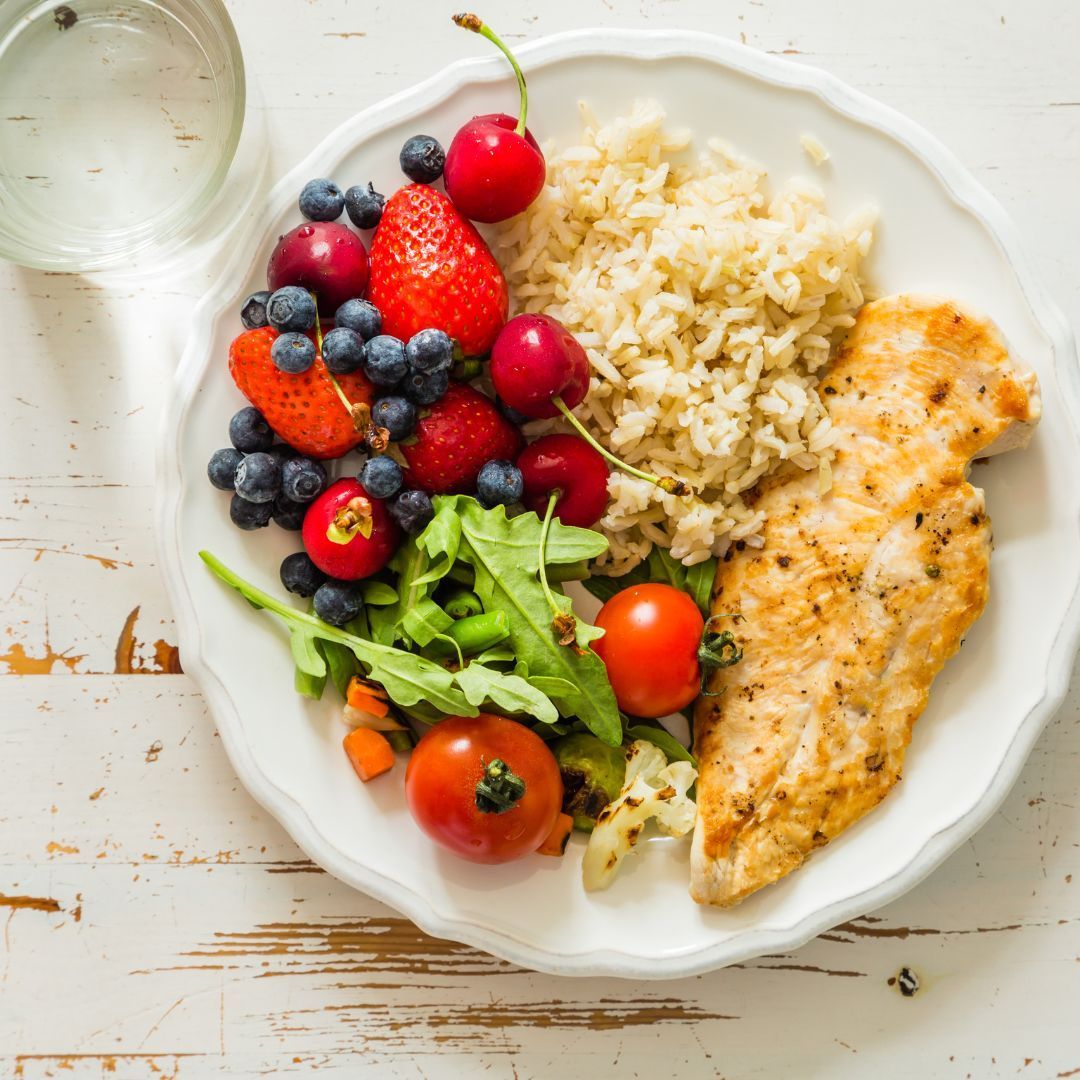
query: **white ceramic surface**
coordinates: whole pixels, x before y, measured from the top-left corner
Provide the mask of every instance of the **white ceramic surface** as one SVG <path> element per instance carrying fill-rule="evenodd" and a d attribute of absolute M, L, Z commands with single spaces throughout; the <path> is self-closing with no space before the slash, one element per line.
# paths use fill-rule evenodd
<path fill-rule="evenodd" d="M 730 912 L 698 909 L 686 896 L 687 846 L 649 843 L 607 894 L 586 897 L 579 885 L 578 854 L 482 870 L 444 855 L 420 836 L 407 815 L 399 784 L 358 785 L 344 760 L 333 702 L 310 704 L 294 696 L 286 639 L 270 617 L 255 613 L 204 570 L 195 553 L 205 546 L 253 582 L 275 589 L 277 562 L 297 541 L 279 530 L 244 535 L 229 526 L 226 501 L 204 482 L 205 459 L 224 439 L 225 422 L 241 401 L 224 364 L 241 295 L 262 284 L 265 261 L 275 237 L 296 221 L 295 194 L 307 177 L 330 174 L 349 184 L 370 178 L 384 191 L 397 184 L 396 153 L 406 135 L 422 129 L 445 139 L 469 114 L 511 104 L 512 84 L 498 58 L 464 62 L 358 116 L 328 138 L 274 189 L 257 234 L 238 241 L 233 259 L 195 314 L 161 443 L 158 525 L 185 669 L 201 683 L 239 777 L 314 860 L 339 877 L 402 911 L 432 934 L 468 942 L 524 965 L 553 972 L 655 978 L 691 974 L 799 944 L 832 925 L 871 910 L 915 884 L 985 821 L 1009 789 L 1037 735 L 1062 697 L 1077 642 L 1080 565 L 1080 398 L 1072 336 L 1059 312 L 1034 280 L 1005 213 L 940 144 L 916 125 L 820 72 L 697 33 L 606 31 L 551 36 L 519 50 L 530 80 L 532 129 L 539 138 L 573 138 L 579 97 L 603 117 L 626 108 L 634 95 L 657 96 L 668 108 L 672 123 L 691 126 L 700 138 L 719 134 L 766 163 L 777 180 L 799 171 L 819 179 L 837 215 L 869 198 L 882 212 L 870 273 L 879 290 L 943 291 L 991 314 L 1041 379 L 1046 414 L 1032 448 L 975 470 L 974 481 L 985 487 L 996 540 L 990 608 L 935 686 L 930 707 L 917 725 L 902 785 L 883 806 L 786 880 Z M 833 155 L 825 169 L 814 169 L 798 144 L 804 131 L 817 135 Z"/>

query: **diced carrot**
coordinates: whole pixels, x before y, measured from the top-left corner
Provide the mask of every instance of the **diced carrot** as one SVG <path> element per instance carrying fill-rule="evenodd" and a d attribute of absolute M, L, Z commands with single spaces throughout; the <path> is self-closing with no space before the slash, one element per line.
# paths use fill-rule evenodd
<path fill-rule="evenodd" d="M 573 817 L 567 814 L 560 813 L 551 832 L 537 850 L 540 854 L 552 856 L 563 856 L 570 836 L 573 829 Z"/>
<path fill-rule="evenodd" d="M 380 687 L 354 675 L 350 680 L 347 689 L 347 704 L 356 709 L 370 713 L 376 716 L 385 716 L 389 714 L 390 708 L 385 691 Z"/>
<path fill-rule="evenodd" d="M 355 728 L 343 738 L 343 746 L 351 764 L 361 780 L 366 782 L 391 769 L 395 760 L 393 750 L 388 740 L 382 733 L 366 728 Z"/>

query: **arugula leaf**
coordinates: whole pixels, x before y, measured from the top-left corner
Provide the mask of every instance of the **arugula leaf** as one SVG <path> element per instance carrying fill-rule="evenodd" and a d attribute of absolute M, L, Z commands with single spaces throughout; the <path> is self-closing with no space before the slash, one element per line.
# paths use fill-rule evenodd
<path fill-rule="evenodd" d="M 439 554 L 444 557 L 414 581 L 416 585 L 434 584 L 447 575 L 457 559 L 461 535 L 461 523 L 456 513 L 437 513 L 422 533 L 412 543 L 426 551 L 430 559 L 434 560 Z"/>
<path fill-rule="evenodd" d="M 407 610 L 400 625 L 407 636 L 421 648 L 425 647 L 435 638 L 443 634 L 453 624 L 453 619 L 437 604 L 429 598 L 425 597 Z"/>
<path fill-rule="evenodd" d="M 435 498 L 436 516 L 418 541 L 431 556 L 450 554 L 441 548 L 451 534 L 443 524 L 433 529 L 435 523 L 454 513 L 460 524 L 456 557 L 473 567 L 475 578 L 474 589 L 487 611 L 504 610 L 510 620 L 510 644 L 531 675 L 561 678 L 569 687 L 554 700 L 562 715 L 577 715 L 599 738 L 615 746 L 622 740 L 622 724 L 602 660 L 588 647 L 560 647 L 551 629 L 551 612 L 537 577 L 541 521 L 531 512 L 508 519 L 502 506 L 485 511 L 475 499 L 465 496 L 442 496 Z M 548 564 L 565 564 L 600 555 L 608 543 L 598 532 L 564 526 L 556 520 L 551 523 L 546 548 Z M 579 620 L 580 636 L 587 643 L 594 629 Z"/>
<path fill-rule="evenodd" d="M 623 575 L 616 577 L 595 574 L 582 581 L 582 585 L 604 604 L 620 591 L 633 585 L 643 584 L 650 580 L 647 566 L 644 562 L 639 564 Z"/>
<path fill-rule="evenodd" d="M 662 750 L 670 761 L 679 760 L 689 762 L 697 769 L 698 765 L 696 758 L 673 736 L 662 727 L 642 724 L 628 727 L 626 733 L 628 737 L 635 740 L 639 739 L 650 742 Z"/>
<path fill-rule="evenodd" d="M 456 673 L 455 681 L 472 705 L 480 706 L 487 700 L 499 708 L 511 713 L 525 713 L 545 723 L 555 723 L 558 719 L 558 712 L 548 697 L 518 676 L 498 672 L 474 661 Z"/>
<path fill-rule="evenodd" d="M 389 585 L 378 581 L 366 581 L 362 583 L 361 590 L 365 605 L 372 606 L 384 606 L 394 604 L 398 599 L 398 592 Z"/>
<path fill-rule="evenodd" d="M 582 582 L 585 588 L 604 603 L 625 588 L 650 582 L 658 582 L 670 585 L 688 593 L 705 615 L 708 615 L 712 588 L 715 577 L 717 561 L 715 556 L 687 568 L 672 557 L 667 550 L 654 546 L 646 560 L 619 577 L 593 575 Z"/>
<path fill-rule="evenodd" d="M 353 675 L 357 674 L 357 664 L 355 656 L 350 649 L 340 643 L 329 641 L 323 641 L 320 646 L 326 660 L 330 678 L 342 698 L 346 698 L 348 684 Z"/>
<path fill-rule="evenodd" d="M 279 617 L 288 628 L 294 657 L 306 675 L 317 678 L 326 674 L 326 662 L 318 652 L 316 642 L 327 641 L 344 645 L 367 668 L 370 678 L 380 683 L 395 702 L 407 707 L 424 701 L 448 715 L 476 716 L 478 711 L 455 684 L 453 675 L 440 665 L 412 653 L 365 640 L 345 630 L 330 626 L 311 615 L 294 609 L 242 579 L 207 551 L 200 551 L 200 556 L 210 569 L 225 583 L 239 592 L 253 607 L 266 609 Z"/>
<path fill-rule="evenodd" d="M 391 604 L 368 610 L 368 618 L 373 640 L 382 645 L 391 646 L 398 638 L 405 639 L 402 622 L 410 607 L 428 595 L 430 586 L 419 581 L 429 569 L 429 556 L 413 539 L 406 539 L 390 561 L 388 566 L 398 575 L 396 600 Z"/>
<path fill-rule="evenodd" d="M 684 587 L 686 575 L 685 569 L 680 562 L 672 557 L 668 550 L 654 545 L 647 558 L 646 563 L 648 568 L 649 580 L 670 585 L 680 590 Z"/>
<path fill-rule="evenodd" d="M 717 560 L 714 556 L 686 569 L 685 588 L 705 615 L 709 614 L 710 603 L 716 574 Z"/>
<path fill-rule="evenodd" d="M 294 686 L 297 692 L 303 696 L 316 701 L 321 700 L 324 692 L 327 679 L 325 672 L 320 675 L 313 675 L 297 666 L 294 673 Z"/>

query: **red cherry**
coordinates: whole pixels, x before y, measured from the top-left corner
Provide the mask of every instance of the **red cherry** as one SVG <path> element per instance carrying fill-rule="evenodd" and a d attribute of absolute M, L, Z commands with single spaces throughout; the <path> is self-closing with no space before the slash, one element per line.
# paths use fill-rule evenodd
<path fill-rule="evenodd" d="M 381 570 L 393 555 L 399 541 L 399 530 L 382 500 L 370 497 L 356 479 L 344 478 L 335 482 L 312 503 L 304 519 L 302 537 L 305 549 L 318 568 L 330 576 L 342 580 L 355 580 L 367 577 Z"/>
<path fill-rule="evenodd" d="M 541 437 L 524 449 L 517 459 L 517 465 L 522 473 L 524 485 L 523 504 L 543 517 L 550 495 L 557 491 L 561 493 L 553 512 L 564 525 L 590 528 L 601 518 L 608 501 L 607 485 L 609 470 L 602 456 L 584 440 L 574 435 L 554 433 Z"/>
<path fill-rule="evenodd" d="M 682 496 L 692 494 L 692 489 L 683 481 L 675 477 L 657 476 L 625 463 L 598 443 L 572 411 L 584 398 L 588 388 L 589 364 L 583 348 L 573 335 L 555 319 L 543 314 L 522 314 L 507 322 L 495 340 L 490 359 L 489 372 L 496 394 L 506 405 L 530 418 L 550 418 L 561 415 L 596 452 L 623 471 L 654 484 L 666 492 Z"/>
<path fill-rule="evenodd" d="M 514 71 L 519 87 L 519 115 L 517 119 L 502 113 L 475 116 L 457 132 L 447 153 L 443 173 L 446 192 L 460 212 L 470 219 L 486 223 L 503 221 L 525 210 L 541 192 L 546 176 L 546 163 L 537 143 L 526 127 L 528 96 L 524 76 L 513 54 L 491 29 L 474 14 L 453 15 L 454 23 L 487 38 L 506 56 Z"/>
<path fill-rule="evenodd" d="M 522 135 L 515 130 L 518 120 L 506 114 L 500 113 L 473 117 L 457 132 L 447 152 L 443 176 L 446 192 L 461 213 L 472 220 L 487 223 L 501 222 L 522 212 L 533 202 L 543 188 L 546 175 L 546 162 L 535 139 L 527 128 Z"/>
<path fill-rule="evenodd" d="M 345 225 L 335 222 L 307 222 L 281 236 L 270 257 L 267 270 L 268 286 L 272 291 L 287 285 L 297 285 L 308 289 L 316 295 L 321 315 L 332 316 L 345 301 L 362 296 L 367 285 L 369 273 L 367 252 L 361 239 Z"/>
<path fill-rule="evenodd" d="M 531 418 L 551 418 L 561 414 L 553 399 L 559 398 L 568 410 L 581 403 L 588 389 L 589 363 L 585 351 L 573 335 L 555 319 L 543 314 L 521 314 L 507 322 L 496 339 L 491 353 L 490 374 L 496 393 L 507 405 Z"/>

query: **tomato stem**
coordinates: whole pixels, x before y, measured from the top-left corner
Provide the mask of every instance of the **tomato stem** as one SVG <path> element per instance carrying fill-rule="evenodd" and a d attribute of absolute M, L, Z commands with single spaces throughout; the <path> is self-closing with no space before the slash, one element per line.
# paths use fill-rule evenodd
<path fill-rule="evenodd" d="M 743 657 L 743 652 L 730 630 L 717 631 L 715 627 L 718 621 L 725 618 L 732 618 L 735 624 L 743 620 L 741 615 L 714 614 L 706 621 L 704 631 L 697 652 L 697 657 L 701 670 L 701 692 L 703 696 L 718 696 L 717 692 L 710 691 L 708 685 L 712 672 L 717 669 L 729 667 L 740 662 Z"/>
<path fill-rule="evenodd" d="M 500 758 L 496 758 L 487 764 L 481 758 L 482 775 L 475 788 L 475 805 L 481 812 L 500 814 L 515 808 L 526 793 L 526 782 L 514 773 L 510 767 Z"/>
<path fill-rule="evenodd" d="M 452 21 L 458 26 L 479 34 L 497 47 L 506 57 L 510 63 L 516 76 L 519 88 L 519 116 L 515 131 L 517 135 L 525 134 L 528 105 L 528 96 L 525 78 L 519 64 L 511 51 L 494 32 L 477 15 L 464 13 L 452 16 Z"/>
<path fill-rule="evenodd" d="M 551 401 L 580 435 L 604 457 L 622 471 L 656 485 L 667 493 L 682 496 L 693 495 L 692 488 L 681 479 L 673 477 L 663 477 L 643 471 L 624 462 L 599 443 L 572 412 L 560 396 L 554 396 Z"/>

